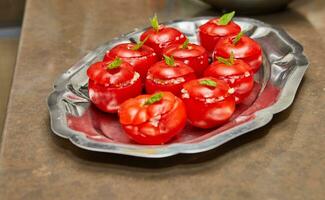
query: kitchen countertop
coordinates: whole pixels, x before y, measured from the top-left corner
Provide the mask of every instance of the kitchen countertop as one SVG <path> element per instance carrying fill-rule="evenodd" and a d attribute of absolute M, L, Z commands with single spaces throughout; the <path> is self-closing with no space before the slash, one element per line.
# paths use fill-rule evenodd
<path fill-rule="evenodd" d="M 216 14 L 208 6 L 197 1 L 147 0 L 129 1 L 81 0 L 77 1 L 53 0 L 46 1 L 38 0 L 29 0 L 26 6 L 25 15 L 17 60 L 4 130 L 1 141 L 0 164 L 0 194 L 2 200 L 11 199 L 135 199 L 287 199 L 322 199 L 325 195 L 325 122 L 325 75 L 324 65 L 325 61 L 324 50 L 325 41 L 321 36 L 325 31 L 325 4 L 323 0 L 296 1 L 285 12 L 255 17 L 266 22 L 283 27 L 291 35 L 304 46 L 306 54 L 310 61 L 310 66 L 302 82 L 293 105 L 286 110 L 276 115 L 270 124 L 208 152 L 192 155 L 180 155 L 169 158 L 152 160 L 105 154 L 91 153 L 78 148 L 51 133 L 46 99 L 52 88 L 54 80 L 85 54 L 100 44 L 134 28 L 148 26 L 148 18 L 156 11 L 161 21 Z"/>

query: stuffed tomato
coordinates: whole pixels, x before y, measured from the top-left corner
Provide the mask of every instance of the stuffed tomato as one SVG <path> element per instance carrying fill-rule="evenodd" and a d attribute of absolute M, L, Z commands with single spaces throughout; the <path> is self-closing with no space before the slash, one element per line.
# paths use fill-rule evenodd
<path fill-rule="evenodd" d="M 103 111 L 113 113 L 118 111 L 119 105 L 129 98 L 134 97 L 140 94 L 142 89 L 141 79 L 139 73 L 135 72 L 130 64 L 124 62 L 119 58 L 114 59 L 116 60 L 105 62 L 98 62 L 91 65 L 87 71 L 87 74 L 89 78 L 88 87 L 89 98 L 94 105 Z"/>
<path fill-rule="evenodd" d="M 150 28 L 143 33 L 140 37 L 140 40 L 144 40 L 147 38 L 146 42 L 145 40 L 145 45 L 146 45 L 154 49 L 154 50 L 158 55 L 159 58 L 162 58 L 163 49 L 172 44 L 181 44 L 185 42 L 186 38 L 186 37 L 183 33 L 176 29 L 172 27 L 167 27 L 163 25 L 160 25 L 158 21 L 157 16 L 154 16 L 154 17 L 151 21 L 152 28 Z"/>
<path fill-rule="evenodd" d="M 247 63 L 248 64 L 249 64 L 251 70 L 255 73 L 258 71 L 262 63 L 262 50 L 259 44 L 248 36 L 245 36 L 243 32 L 240 32 L 237 36 L 233 36 L 227 37 L 220 39 L 216 45 L 213 54 L 214 61 L 215 60 L 219 57 L 223 57 L 227 58 L 229 57 L 231 53 L 233 53 L 235 58 L 237 59 L 241 59 Z"/>
<path fill-rule="evenodd" d="M 196 78 L 196 76 L 193 69 L 180 61 L 175 61 L 173 57 L 164 56 L 164 60 L 157 63 L 149 68 L 145 82 L 145 86 L 147 93 L 154 93 L 158 91 L 167 91 L 171 92 L 177 96 L 180 96 L 183 84 L 187 82 Z"/>
<path fill-rule="evenodd" d="M 214 18 L 210 20 L 204 24 L 199 27 L 199 37 L 201 45 L 210 53 L 208 54 L 212 54 L 212 53 L 216 44 L 220 38 L 228 36 L 237 35 L 241 30 L 240 26 L 233 22 L 232 19 L 235 14 L 234 10 L 233 12 L 227 13 L 223 15 L 219 18 Z"/>
<path fill-rule="evenodd" d="M 171 56 L 175 59 L 175 60 L 180 61 L 192 68 L 198 76 L 202 75 L 203 71 L 208 67 L 209 63 L 208 54 L 206 50 L 202 46 L 191 43 L 190 44 L 188 39 L 186 39 L 186 40 L 183 44 L 179 45 L 180 44 L 174 44 L 169 46 L 165 49 L 164 50 L 164 55 Z"/>
<path fill-rule="evenodd" d="M 184 84 L 182 91 L 182 99 L 185 105 L 188 119 L 191 124 L 196 127 L 203 128 L 212 128 L 226 123 L 235 111 L 235 99 L 233 95 L 232 96 L 233 91 L 226 82 L 212 77 L 204 77 L 204 78 L 193 80 Z"/>
<path fill-rule="evenodd" d="M 186 123 L 186 113 L 184 103 L 177 97 L 169 92 L 161 92 L 151 95 L 145 94 L 129 99 L 122 104 L 119 110 L 119 120 L 124 130 L 129 137 L 136 142 L 142 144 L 151 144 L 149 145 L 163 144 L 169 141 L 182 131 Z"/>
<path fill-rule="evenodd" d="M 137 71 L 140 75 L 143 81 L 145 79 L 148 68 L 158 61 L 158 59 L 157 55 L 152 48 L 149 47 L 143 44 L 146 40 L 146 39 L 136 44 L 134 43 L 123 43 L 118 45 L 114 47 L 105 54 L 103 61 L 108 61 L 113 60 L 117 57 L 121 58 L 123 61 L 127 62 L 133 66 L 135 71 Z"/>
<path fill-rule="evenodd" d="M 230 58 L 226 59 L 221 57 L 217 57 L 217 60 L 212 63 L 204 72 L 204 76 L 209 76 L 214 77 L 218 79 L 226 81 L 229 85 L 234 91 L 235 100 L 237 104 L 242 102 L 251 92 L 253 88 L 254 84 L 254 75 L 250 69 L 249 65 L 243 61 L 239 59 L 234 59 L 233 54 L 231 54 Z"/>

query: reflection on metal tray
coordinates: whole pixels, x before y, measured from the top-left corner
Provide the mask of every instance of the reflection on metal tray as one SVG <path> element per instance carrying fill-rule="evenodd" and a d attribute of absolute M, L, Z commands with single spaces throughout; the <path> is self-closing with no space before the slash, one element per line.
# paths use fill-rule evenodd
<path fill-rule="evenodd" d="M 238 107 L 236 112 L 229 123 L 215 129 L 202 130 L 187 125 L 182 134 L 166 145 L 141 145 L 133 143 L 122 131 L 116 115 L 101 112 L 89 103 L 87 92 L 87 79 L 86 71 L 90 64 L 102 59 L 105 52 L 117 44 L 136 39 L 145 29 L 138 30 L 114 39 L 104 44 L 88 54 L 66 72 L 59 77 L 54 86 L 54 91 L 49 95 L 48 104 L 51 120 L 51 128 L 56 135 L 69 139 L 75 146 L 92 151 L 121 154 L 133 156 L 154 158 L 165 157 L 181 153 L 195 153 L 210 150 L 234 138 L 265 125 L 272 119 L 273 115 L 285 109 L 292 103 L 299 84 L 308 65 L 308 61 L 304 55 L 302 46 L 295 41 L 283 30 L 253 19 L 243 18 L 235 18 L 235 20 L 247 34 L 259 42 L 263 49 L 264 54 L 263 61 L 263 66 L 255 76 L 256 85 L 250 97 Z M 191 42 L 198 43 L 197 36 L 197 28 L 212 17 L 202 17 L 185 20 L 168 22 L 164 24 L 175 27 L 184 32 Z"/>

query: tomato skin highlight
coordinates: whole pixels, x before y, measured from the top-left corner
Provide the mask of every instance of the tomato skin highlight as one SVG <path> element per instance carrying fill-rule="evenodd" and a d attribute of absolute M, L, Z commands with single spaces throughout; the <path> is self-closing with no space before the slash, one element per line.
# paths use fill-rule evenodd
<path fill-rule="evenodd" d="M 112 113 L 116 113 L 119 107 L 119 105 L 129 98 L 134 97 L 140 94 L 142 89 L 142 85 L 141 80 L 139 74 L 133 70 L 132 66 L 126 62 L 122 63 L 120 67 L 116 69 L 107 69 L 108 64 L 113 61 L 107 62 L 98 62 L 91 65 L 87 71 L 87 74 L 89 78 L 88 85 L 88 91 L 89 97 L 92 103 L 102 111 Z"/>
<path fill-rule="evenodd" d="M 236 103 L 237 104 L 241 103 L 251 92 L 254 86 L 254 75 L 252 71 L 251 73 L 250 67 L 248 64 L 241 60 L 237 59 L 235 59 L 234 64 L 229 66 L 223 63 L 216 61 L 210 64 L 210 65 L 206 70 L 205 69 L 204 76 L 210 76 L 227 82 L 231 88 L 234 88 L 234 95 Z"/>
<path fill-rule="evenodd" d="M 262 50 L 259 44 L 255 41 L 247 36 L 243 35 L 237 44 L 233 44 L 233 40 L 236 36 L 231 36 L 220 39 L 216 45 L 213 54 L 213 59 L 216 60 L 218 56 L 228 58 L 230 55 L 232 51 L 236 59 L 240 59 L 244 61 L 248 64 L 249 64 L 251 70 L 255 73 L 258 71 L 262 64 Z"/>
<path fill-rule="evenodd" d="M 165 61 L 161 61 L 149 68 L 147 76 L 145 83 L 146 92 L 150 94 L 160 91 L 168 91 L 173 93 L 174 95 L 179 96 L 181 95 L 181 91 L 183 84 L 187 82 L 196 78 L 196 76 L 193 69 L 183 63 L 179 61 L 175 61 L 175 66 L 168 66 Z"/>
<path fill-rule="evenodd" d="M 158 59 L 157 55 L 152 48 L 149 47 L 145 45 L 143 45 L 140 49 L 136 50 L 132 50 L 132 48 L 137 44 L 129 43 L 124 43 L 118 45 L 114 47 L 106 53 L 103 59 L 103 61 L 107 62 L 108 61 L 113 60 L 117 57 L 121 58 L 124 61 L 130 64 L 134 67 L 134 70 L 138 72 L 143 80 L 145 80 L 146 75 L 149 68 L 151 66 L 158 61 Z"/>
<path fill-rule="evenodd" d="M 185 105 L 188 119 L 191 125 L 197 127 L 206 129 L 215 127 L 226 123 L 235 111 L 235 100 L 234 96 L 228 93 L 229 87 L 227 83 L 221 80 L 216 79 L 212 77 L 204 77 L 204 78 L 193 80 L 185 84 L 183 88 L 187 92 L 182 94 L 182 99 Z M 210 79 L 217 83 L 217 87 L 213 88 L 207 86 L 203 86 L 199 84 L 200 80 Z M 209 99 L 219 99 L 214 101 L 209 101 Z"/>
<path fill-rule="evenodd" d="M 167 47 L 172 44 L 181 44 L 185 43 L 186 37 L 183 33 L 176 29 L 171 27 L 167 27 L 163 25 L 159 25 L 159 30 L 157 31 L 152 28 L 147 29 L 145 32 L 141 34 L 140 39 L 142 41 L 146 39 L 148 36 L 148 38 L 145 43 L 145 45 L 146 45 L 154 49 L 154 50 L 157 54 L 159 59 L 163 58 L 162 57 L 163 49 Z"/>
<path fill-rule="evenodd" d="M 141 144 L 152 145 L 156 145 L 163 144 L 169 141 L 181 132 L 185 126 L 186 122 L 186 112 L 184 104 L 180 99 L 169 92 L 161 92 L 163 98 L 159 101 L 150 105 L 146 105 L 145 102 L 153 95 L 141 95 L 130 99 L 124 102 L 121 106 L 119 110 L 119 115 L 120 121 L 123 129 L 130 138 L 136 142 Z"/>
<path fill-rule="evenodd" d="M 218 42 L 220 38 L 228 36 L 234 36 L 238 34 L 241 30 L 240 26 L 233 22 L 229 22 L 229 24 L 225 25 L 217 25 L 219 18 L 214 18 L 199 27 L 199 35 L 200 43 L 211 55 L 213 51 L 217 42 Z"/>
<path fill-rule="evenodd" d="M 184 78 L 184 82 L 177 84 L 158 84 L 153 81 L 149 79 L 146 79 L 145 85 L 146 91 L 149 95 L 150 94 L 160 91 L 167 91 L 171 92 L 175 95 L 179 97 L 180 97 L 182 88 L 184 83 L 185 83 L 196 78 L 196 77 L 193 72 L 192 74 L 182 77 Z"/>
<path fill-rule="evenodd" d="M 189 121 L 193 126 L 205 129 L 211 128 L 222 125 L 223 124 L 227 122 L 228 120 L 232 115 L 235 109 L 235 102 L 233 98 L 229 98 L 224 101 L 211 104 L 204 103 L 204 102 L 192 99 L 184 99 L 183 101 L 185 104 L 187 109 L 188 117 Z M 188 110 L 192 109 L 192 111 Z"/>
<path fill-rule="evenodd" d="M 173 56 L 175 60 L 181 61 L 182 62 L 190 67 L 195 71 L 196 75 L 201 76 L 203 72 L 209 65 L 208 53 L 207 52 L 202 46 L 189 43 L 186 48 L 182 48 L 182 45 L 176 44 L 171 45 L 164 49 L 164 55 L 171 56 Z"/>

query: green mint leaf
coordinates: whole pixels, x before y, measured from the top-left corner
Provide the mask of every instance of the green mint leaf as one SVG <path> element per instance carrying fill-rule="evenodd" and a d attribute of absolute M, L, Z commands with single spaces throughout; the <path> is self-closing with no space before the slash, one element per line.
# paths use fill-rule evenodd
<path fill-rule="evenodd" d="M 166 55 L 163 55 L 165 62 L 168 66 L 174 66 L 175 65 L 175 61 L 173 57 L 174 56 L 170 56 L 170 57 Z"/>
<path fill-rule="evenodd" d="M 132 50 L 136 51 L 140 49 L 142 47 L 149 37 L 149 34 L 145 39 L 137 43 L 133 46 Z"/>
<path fill-rule="evenodd" d="M 234 59 L 235 59 L 233 51 L 231 51 L 230 55 L 229 60 L 232 66 L 234 63 Z"/>
<path fill-rule="evenodd" d="M 244 34 L 244 33 L 242 30 L 239 34 L 238 32 L 238 35 L 234 38 L 232 42 L 233 42 L 234 46 L 235 45 L 239 42 L 241 38 Z"/>
<path fill-rule="evenodd" d="M 107 66 L 107 69 L 114 69 L 120 67 L 120 66 L 122 63 L 123 62 L 121 58 L 117 57 Z"/>
<path fill-rule="evenodd" d="M 229 66 L 230 64 L 231 66 L 231 64 L 228 59 L 221 57 L 217 57 L 218 62 L 221 63 L 222 63 Z"/>
<path fill-rule="evenodd" d="M 228 59 L 221 57 L 217 57 L 218 62 L 221 63 L 226 64 L 224 65 L 230 66 L 234 64 L 234 54 L 235 53 L 231 52 L 230 57 Z"/>
<path fill-rule="evenodd" d="M 153 18 L 151 20 L 150 18 L 151 25 L 154 30 L 158 32 L 159 28 L 159 24 L 157 15 L 155 14 Z"/>
<path fill-rule="evenodd" d="M 217 23 L 219 25 L 228 25 L 230 21 L 231 21 L 235 14 L 235 11 L 231 11 L 233 12 L 227 13 L 225 14 L 220 17 Z"/>
<path fill-rule="evenodd" d="M 201 80 L 198 82 L 202 85 L 213 87 L 216 87 L 217 85 L 218 84 L 214 81 L 209 79 L 203 79 L 205 80 Z"/>
<path fill-rule="evenodd" d="M 182 49 L 187 49 L 189 43 L 189 39 L 187 38 L 182 45 Z"/>
<path fill-rule="evenodd" d="M 145 105 L 150 105 L 160 101 L 162 99 L 163 95 L 162 93 L 157 93 L 153 95 L 145 102 Z"/>

